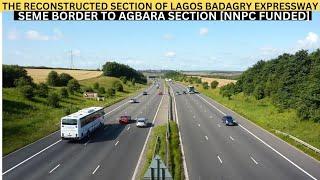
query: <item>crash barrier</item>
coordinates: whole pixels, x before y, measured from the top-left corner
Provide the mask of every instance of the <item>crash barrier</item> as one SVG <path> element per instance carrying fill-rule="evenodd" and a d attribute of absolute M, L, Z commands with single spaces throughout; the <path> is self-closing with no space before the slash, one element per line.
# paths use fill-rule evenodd
<path fill-rule="evenodd" d="M 320 154 L 320 150 L 313 146 L 293 136 L 289 134 L 282 132 L 278 130 L 275 130 L 276 133 L 285 135 L 286 136 L 301 144 L 310 149 L 314 151 L 315 151 L 315 152 Z"/>

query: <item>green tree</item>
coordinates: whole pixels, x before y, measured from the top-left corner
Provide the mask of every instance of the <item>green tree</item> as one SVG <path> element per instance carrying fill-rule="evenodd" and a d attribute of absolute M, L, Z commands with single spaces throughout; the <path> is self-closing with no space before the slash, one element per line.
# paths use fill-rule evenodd
<path fill-rule="evenodd" d="M 74 78 L 70 75 L 66 73 L 61 73 L 59 76 L 59 81 L 58 85 L 61 86 L 67 86 L 68 82 L 72 79 Z"/>
<path fill-rule="evenodd" d="M 219 82 L 215 80 L 210 83 L 212 84 L 210 84 L 212 89 L 216 89 L 219 83 Z"/>
<path fill-rule="evenodd" d="M 58 94 L 54 92 L 50 92 L 52 93 L 49 93 L 47 100 L 49 106 L 54 107 L 56 108 L 60 106 L 59 102 L 60 100 Z"/>
<path fill-rule="evenodd" d="M 33 81 L 31 77 L 27 75 L 27 71 L 23 68 L 17 65 L 2 65 L 3 85 L 4 88 L 9 87 L 15 87 L 15 81 L 20 78 L 23 78 L 30 82 L 34 82 Z"/>
<path fill-rule="evenodd" d="M 43 83 L 40 83 L 37 87 L 37 89 L 36 94 L 40 97 L 47 97 L 49 92 L 49 88 L 47 84 Z"/>
<path fill-rule="evenodd" d="M 30 85 L 27 85 L 19 87 L 20 93 L 21 91 L 22 96 L 28 99 L 32 99 L 34 96 L 34 88 Z"/>
<path fill-rule="evenodd" d="M 20 87 L 28 85 L 32 86 L 36 86 L 35 85 L 32 81 L 33 80 L 25 77 L 21 77 L 17 79 L 14 81 L 14 85 L 17 87 Z"/>
<path fill-rule="evenodd" d="M 209 87 L 208 82 L 204 82 L 203 84 L 202 82 L 202 85 L 204 89 L 208 89 Z"/>
<path fill-rule="evenodd" d="M 70 93 L 73 94 L 75 92 L 79 92 L 80 88 L 80 86 L 79 82 L 75 79 L 71 79 L 68 83 L 67 86 Z"/>
<path fill-rule="evenodd" d="M 106 92 L 104 87 L 99 87 L 99 91 L 98 89 L 99 94 L 105 94 Z"/>
<path fill-rule="evenodd" d="M 264 97 L 264 89 L 262 85 L 258 85 L 258 87 L 257 85 L 253 93 L 254 97 L 258 100 L 265 98 Z"/>
<path fill-rule="evenodd" d="M 67 88 L 64 88 L 64 87 L 60 89 L 60 97 L 63 98 L 68 98 L 69 96 L 69 94 Z"/>
<path fill-rule="evenodd" d="M 93 89 L 98 90 L 99 88 L 99 83 L 97 82 L 96 81 L 93 85 Z"/>
<path fill-rule="evenodd" d="M 123 92 L 124 90 L 122 83 L 120 81 L 116 81 L 112 84 L 114 85 L 112 86 L 116 91 Z"/>
<path fill-rule="evenodd" d="M 127 79 L 126 76 L 121 76 L 120 79 L 125 85 L 127 83 Z"/>
<path fill-rule="evenodd" d="M 111 97 L 115 96 L 116 91 L 114 91 L 116 90 L 112 88 L 108 88 L 106 91 L 106 95 L 107 97 Z"/>
<path fill-rule="evenodd" d="M 53 86 L 59 86 L 60 82 L 60 79 L 58 73 L 56 71 L 52 71 L 48 74 L 47 81 L 48 85 Z"/>

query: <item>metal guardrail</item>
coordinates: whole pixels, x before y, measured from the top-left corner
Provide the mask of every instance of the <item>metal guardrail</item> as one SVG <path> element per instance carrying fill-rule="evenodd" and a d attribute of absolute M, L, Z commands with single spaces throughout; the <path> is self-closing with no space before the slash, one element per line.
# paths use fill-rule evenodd
<path fill-rule="evenodd" d="M 276 133 L 285 135 L 286 136 L 301 144 L 310 149 L 314 151 L 315 151 L 315 152 L 320 154 L 320 150 L 313 146 L 293 136 L 289 134 L 282 132 L 278 130 L 275 130 Z"/>

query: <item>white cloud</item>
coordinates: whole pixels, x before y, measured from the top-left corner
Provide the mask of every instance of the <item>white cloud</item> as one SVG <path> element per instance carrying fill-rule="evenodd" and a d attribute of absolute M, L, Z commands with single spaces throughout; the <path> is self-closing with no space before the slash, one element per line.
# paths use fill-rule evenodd
<path fill-rule="evenodd" d="M 311 49 L 320 47 L 320 42 L 318 34 L 317 34 L 313 32 L 309 32 L 305 38 L 300 40 L 298 40 L 298 48 L 301 49 Z"/>
<path fill-rule="evenodd" d="M 42 34 L 39 32 L 35 30 L 30 30 L 25 33 L 25 35 L 26 39 L 31 40 L 45 41 L 52 40 L 59 40 L 63 38 L 63 34 L 61 30 L 57 28 L 56 28 L 54 29 L 53 30 L 53 34 L 51 35 Z"/>
<path fill-rule="evenodd" d="M 208 28 L 200 28 L 199 33 L 201 36 L 204 36 L 208 34 L 209 30 Z"/>
<path fill-rule="evenodd" d="M 168 40 L 173 40 L 174 38 L 175 37 L 171 34 L 165 34 L 164 36 L 163 34 L 163 39 Z"/>
<path fill-rule="evenodd" d="M 164 54 L 166 56 L 164 57 L 168 57 L 171 58 L 176 56 L 176 53 L 172 51 L 169 51 Z"/>
<path fill-rule="evenodd" d="M 36 40 L 45 41 L 49 40 L 49 36 L 40 34 L 38 31 L 32 30 L 30 30 L 26 32 L 26 38 L 30 40 Z"/>
<path fill-rule="evenodd" d="M 8 32 L 8 36 L 7 36 L 9 40 L 15 40 L 19 39 L 19 34 L 17 30 L 15 29 L 12 30 Z"/>

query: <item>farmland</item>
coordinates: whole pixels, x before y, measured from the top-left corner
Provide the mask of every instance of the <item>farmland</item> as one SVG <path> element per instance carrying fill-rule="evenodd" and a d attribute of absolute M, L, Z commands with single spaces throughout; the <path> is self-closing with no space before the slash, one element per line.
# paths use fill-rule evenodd
<path fill-rule="evenodd" d="M 76 70 L 58 69 L 41 69 L 29 68 L 25 68 L 27 71 L 28 75 L 30 75 L 36 83 L 45 82 L 48 75 L 50 71 L 55 71 L 59 74 L 64 73 L 70 74 L 73 77 L 78 80 L 82 80 L 87 79 L 94 78 L 99 76 L 102 75 L 102 71 L 98 71 L 80 70 Z"/>
<path fill-rule="evenodd" d="M 217 81 L 219 83 L 218 86 L 219 87 L 221 87 L 230 83 L 235 83 L 236 81 L 237 80 L 223 79 L 215 78 L 205 77 L 197 76 L 202 79 L 200 80 L 203 82 L 208 82 L 209 84 L 213 81 Z"/>

